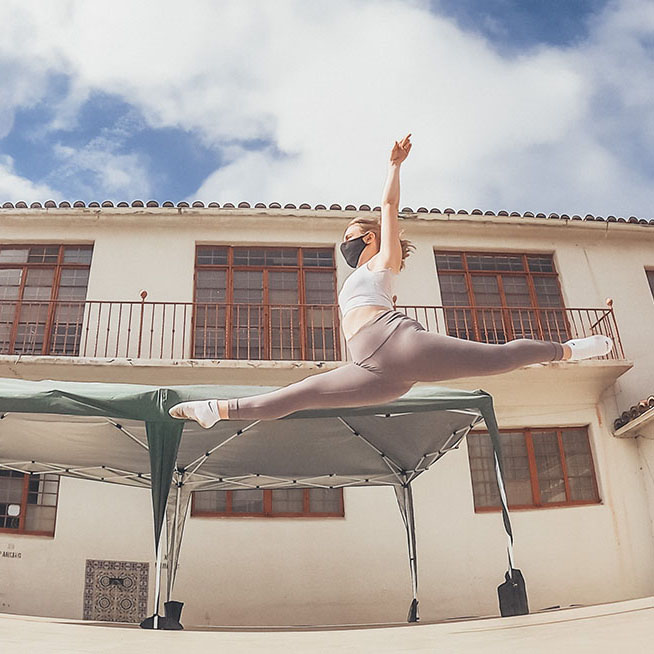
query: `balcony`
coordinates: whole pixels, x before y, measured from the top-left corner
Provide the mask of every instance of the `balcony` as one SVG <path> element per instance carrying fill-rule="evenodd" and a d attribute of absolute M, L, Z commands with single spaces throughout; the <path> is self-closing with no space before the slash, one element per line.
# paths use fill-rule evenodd
<path fill-rule="evenodd" d="M 497 344 L 520 338 L 524 338 L 562 342 L 572 339 L 598 334 L 609 336 L 614 340 L 614 348 L 609 354 L 597 359 L 614 360 L 625 360 L 611 299 L 606 308 L 516 307 L 476 306 L 464 306 L 450 307 L 419 305 L 395 307 L 400 311 L 421 323 L 427 330 L 473 341 Z"/>
<path fill-rule="evenodd" d="M 129 373 L 116 374 L 123 380 L 147 384 L 153 368 L 176 368 L 176 372 L 164 376 L 166 383 L 252 383 L 267 385 L 291 382 L 301 377 L 294 372 L 333 368 L 350 359 L 341 330 L 338 305 L 311 304 L 279 305 L 175 302 L 148 302 L 143 295 L 142 301 L 82 301 L 20 302 L 0 301 L 0 351 L 5 369 L 17 361 L 38 360 L 41 365 L 74 360 L 88 369 L 83 375 L 77 367 L 76 379 L 94 379 L 93 367 L 129 365 Z M 613 309 L 611 303 L 605 308 L 560 308 L 399 305 L 396 309 L 419 321 L 427 330 L 486 343 L 501 343 L 518 338 L 561 341 L 593 334 L 605 334 L 614 339 L 615 347 L 609 354 L 584 363 L 604 367 L 607 379 L 628 369 Z M 31 378 L 53 377 L 52 367 L 29 373 Z M 255 383 L 249 373 L 253 368 L 261 369 Z M 479 386 L 478 378 L 470 383 Z"/>
<path fill-rule="evenodd" d="M 228 304 L 189 302 L 131 302 L 86 300 L 82 302 L 0 302 L 0 354 L 150 359 L 238 359 L 316 361 L 347 361 L 347 349 L 341 336 L 338 306 L 330 304 L 296 304 L 292 305 Z M 503 343 L 520 337 L 561 342 L 594 334 L 605 334 L 613 339 L 616 347 L 604 359 L 621 360 L 625 358 L 612 305 L 602 309 L 576 308 L 490 307 L 414 305 L 397 305 L 396 309 L 421 323 L 427 330 L 485 343 Z"/>
<path fill-rule="evenodd" d="M 0 302 L 0 354 L 151 359 L 222 359 L 332 361 L 348 360 L 345 345 L 341 337 L 338 305 L 286 305 L 150 302 L 143 300 L 139 302 L 105 301 Z M 616 348 L 603 359 L 621 360 L 625 358 L 612 306 L 606 308 L 454 307 L 419 305 L 400 305 L 395 308 L 420 322 L 427 330 L 485 343 L 502 343 L 518 338 L 562 341 L 594 334 L 606 334 L 614 340 Z"/>
<path fill-rule="evenodd" d="M 339 325 L 337 305 L 281 305 L 151 302 L 102 301 L 0 302 L 0 354 L 169 360 L 212 359 L 341 361 L 340 339 L 335 338 Z"/>

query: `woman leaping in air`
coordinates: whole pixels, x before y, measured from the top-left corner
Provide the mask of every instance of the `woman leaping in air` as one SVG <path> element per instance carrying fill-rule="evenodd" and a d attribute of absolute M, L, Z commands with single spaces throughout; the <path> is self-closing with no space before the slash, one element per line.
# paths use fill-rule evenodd
<path fill-rule="evenodd" d="M 504 373 L 529 364 L 601 356 L 609 353 L 614 342 L 606 336 L 595 335 L 562 343 L 520 338 L 501 344 L 486 344 L 427 331 L 419 322 L 392 308 L 392 285 L 413 245 L 400 237 L 398 218 L 400 166 L 409 153 L 412 146 L 409 135 L 395 143 L 391 153 L 381 207 L 381 224 L 377 219 L 354 218 L 345 230 L 340 250 L 346 261 L 355 270 L 345 281 L 338 298 L 342 316 L 342 326 L 353 361 L 326 372 L 311 375 L 299 381 L 268 393 L 225 400 L 217 399 L 183 402 L 172 407 L 169 412 L 174 418 L 194 420 L 207 429 L 221 419 L 242 420 L 273 420 L 302 409 L 352 407 L 387 403 L 403 395 L 417 382 L 433 382 L 451 379 Z"/>

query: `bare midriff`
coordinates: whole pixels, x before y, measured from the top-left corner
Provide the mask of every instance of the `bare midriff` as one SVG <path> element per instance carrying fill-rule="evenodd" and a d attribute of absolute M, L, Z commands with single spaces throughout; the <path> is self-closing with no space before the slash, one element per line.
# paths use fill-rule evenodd
<path fill-rule="evenodd" d="M 388 307 L 379 305 L 366 305 L 353 308 L 342 318 L 342 327 L 346 340 L 350 340 L 359 330 L 362 326 L 378 314 L 388 310 Z"/>

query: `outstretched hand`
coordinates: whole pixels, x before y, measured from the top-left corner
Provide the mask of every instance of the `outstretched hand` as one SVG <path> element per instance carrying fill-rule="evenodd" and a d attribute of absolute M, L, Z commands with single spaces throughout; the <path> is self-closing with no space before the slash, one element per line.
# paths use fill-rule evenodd
<path fill-rule="evenodd" d="M 390 157 L 390 163 L 399 165 L 405 160 L 408 155 L 412 145 L 410 142 L 410 138 L 411 134 L 410 133 L 399 142 L 399 144 L 396 140 Z"/>

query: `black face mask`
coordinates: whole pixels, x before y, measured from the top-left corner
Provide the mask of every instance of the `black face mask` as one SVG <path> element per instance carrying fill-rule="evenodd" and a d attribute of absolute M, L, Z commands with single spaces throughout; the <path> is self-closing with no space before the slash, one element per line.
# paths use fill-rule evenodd
<path fill-rule="evenodd" d="M 340 249 L 342 254 L 349 266 L 356 268 L 362 251 L 364 250 L 367 245 L 362 238 L 369 232 L 367 232 L 359 237 L 345 241 L 340 244 Z"/>

